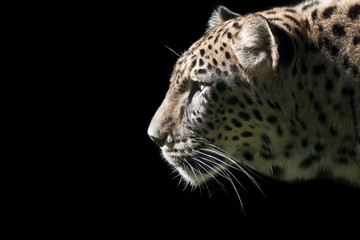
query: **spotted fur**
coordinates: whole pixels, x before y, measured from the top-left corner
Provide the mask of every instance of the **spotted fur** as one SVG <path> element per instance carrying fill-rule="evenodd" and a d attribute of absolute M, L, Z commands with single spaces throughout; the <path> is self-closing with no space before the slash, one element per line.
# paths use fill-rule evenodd
<path fill-rule="evenodd" d="M 154 116 L 147 132 L 153 140 L 162 150 L 164 158 L 177 169 L 185 180 L 194 185 L 199 185 L 216 176 L 231 179 L 231 169 L 238 169 L 251 178 L 248 169 L 254 169 L 261 174 L 286 181 L 325 178 L 342 181 L 360 187 L 360 6 L 360 2 L 356 0 L 311 0 L 292 7 L 281 7 L 241 16 L 223 7 L 216 9 L 210 18 L 207 32 L 181 56 L 175 65 L 166 97 Z"/>

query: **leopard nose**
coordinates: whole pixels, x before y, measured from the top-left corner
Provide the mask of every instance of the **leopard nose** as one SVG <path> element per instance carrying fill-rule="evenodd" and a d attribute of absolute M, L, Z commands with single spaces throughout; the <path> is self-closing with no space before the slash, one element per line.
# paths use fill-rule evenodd
<path fill-rule="evenodd" d="M 157 146 L 162 147 L 166 144 L 167 135 L 166 132 L 162 132 L 159 130 L 159 126 L 158 122 L 156 118 L 153 118 L 149 126 L 147 133 L 150 138 Z"/>
<path fill-rule="evenodd" d="M 149 136 L 154 143 L 160 147 L 164 147 L 166 145 L 171 146 L 172 142 L 173 142 L 171 136 L 169 126 L 172 126 L 173 122 L 171 117 L 167 116 L 163 116 L 163 115 L 168 113 L 161 107 L 165 103 L 163 103 L 156 112 L 151 121 L 147 131 L 148 136 Z"/>
<path fill-rule="evenodd" d="M 165 145 L 166 139 L 166 135 L 160 136 L 154 136 L 150 135 L 151 140 L 158 146 L 161 147 Z"/>

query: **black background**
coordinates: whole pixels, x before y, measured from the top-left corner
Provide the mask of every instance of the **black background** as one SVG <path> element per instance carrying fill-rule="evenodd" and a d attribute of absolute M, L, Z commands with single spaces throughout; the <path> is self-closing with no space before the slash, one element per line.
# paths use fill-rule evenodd
<path fill-rule="evenodd" d="M 126 63 L 120 63 L 120 83 L 126 82 L 131 85 L 126 87 L 121 91 L 122 99 L 116 111 L 123 112 L 125 108 L 128 113 L 120 118 L 128 123 L 120 127 L 120 133 L 117 140 L 121 143 L 119 158 L 120 165 L 119 169 L 110 169 L 121 176 L 121 180 L 114 176 L 113 182 L 102 190 L 106 196 L 111 196 L 110 206 L 115 203 L 120 219 L 125 219 L 129 226 L 142 226 L 138 230 L 130 231 L 134 234 L 149 233 L 160 233 L 167 229 L 171 231 L 171 236 L 192 231 L 201 234 L 228 232 L 245 232 L 256 229 L 262 232 L 265 227 L 271 236 L 283 235 L 285 230 L 291 228 L 297 233 L 306 235 L 315 230 L 321 234 L 354 229 L 354 227 L 347 224 L 358 222 L 360 215 L 360 193 L 358 189 L 331 182 L 315 181 L 288 184 L 266 179 L 258 179 L 265 194 L 260 193 L 248 180 L 240 178 L 247 191 L 237 186 L 243 202 L 246 214 L 241 209 L 236 195 L 230 184 L 224 182 L 227 193 L 215 184 L 210 184 L 212 194 L 210 198 L 206 189 L 191 191 L 191 187 L 184 190 L 184 184 L 178 185 L 179 180 L 166 163 L 160 156 L 160 150 L 147 136 L 146 131 L 152 117 L 167 92 L 170 74 L 178 57 L 164 46 L 169 47 L 180 54 L 185 50 L 204 33 L 208 19 L 215 7 L 219 5 L 225 5 L 230 9 L 241 14 L 267 9 L 271 7 L 300 1 L 230 1 L 210 1 L 143 3 L 121 10 L 122 19 L 120 25 L 119 32 L 127 44 L 120 44 L 120 59 L 126 58 Z M 108 195 L 110 190 L 119 194 L 112 193 Z"/>

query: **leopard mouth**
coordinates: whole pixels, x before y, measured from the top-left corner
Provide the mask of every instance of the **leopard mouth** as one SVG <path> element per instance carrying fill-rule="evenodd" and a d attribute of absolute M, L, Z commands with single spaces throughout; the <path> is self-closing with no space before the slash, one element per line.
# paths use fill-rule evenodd
<path fill-rule="evenodd" d="M 241 207 L 243 206 L 242 201 L 236 186 L 241 186 L 243 189 L 243 184 L 238 180 L 236 175 L 234 175 L 234 171 L 239 172 L 249 178 L 254 185 L 262 192 L 262 191 L 259 185 L 250 173 L 249 168 L 232 158 L 223 150 L 207 141 L 203 141 L 199 143 L 191 146 L 187 144 L 187 148 L 182 148 L 182 150 L 173 150 L 177 148 L 170 149 L 165 146 L 161 148 L 162 152 L 162 156 L 174 169 L 181 177 L 180 182 L 184 179 L 185 185 L 185 189 L 189 184 L 193 189 L 204 186 L 208 190 L 210 195 L 211 195 L 207 182 L 213 180 L 223 188 L 224 188 L 223 180 L 231 185 L 238 197 Z"/>
<path fill-rule="evenodd" d="M 175 169 L 186 182 L 193 186 L 198 186 L 206 182 L 211 179 L 214 179 L 220 175 L 225 178 L 229 178 L 229 172 L 228 168 L 234 168 L 232 161 L 229 157 L 225 157 L 224 153 L 219 150 L 212 149 L 208 148 L 202 148 L 198 150 L 185 151 L 180 154 L 179 153 L 175 154 L 167 149 L 162 149 L 162 155 L 165 160 Z"/>

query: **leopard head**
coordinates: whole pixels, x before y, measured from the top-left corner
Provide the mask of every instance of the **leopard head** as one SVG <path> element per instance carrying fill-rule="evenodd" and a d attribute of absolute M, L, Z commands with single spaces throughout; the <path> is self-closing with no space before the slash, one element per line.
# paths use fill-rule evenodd
<path fill-rule="evenodd" d="M 289 50 L 285 57 L 279 58 L 279 31 L 262 16 L 254 14 L 246 16 L 240 16 L 224 7 L 219 7 L 212 15 L 208 24 L 208 29 L 204 36 L 196 42 L 180 57 L 175 66 L 170 81 L 169 89 L 161 105 L 155 114 L 148 129 L 148 135 L 161 149 L 162 155 L 181 175 L 187 182 L 193 185 L 198 185 L 217 176 L 228 178 L 232 175 L 230 169 L 236 169 L 252 178 L 246 169 L 253 168 L 267 172 L 271 171 L 265 161 L 273 157 L 270 146 L 272 135 L 276 135 L 277 128 L 272 126 L 277 120 L 276 113 L 281 108 L 278 103 L 269 97 L 272 85 L 268 82 L 276 76 L 280 63 L 292 60 L 292 46 L 286 46 Z"/>

